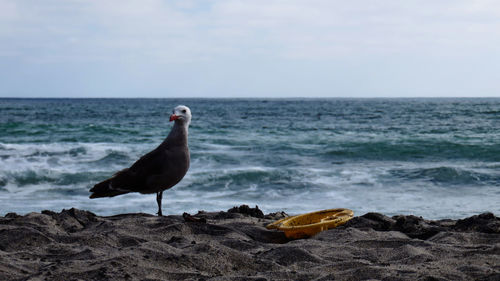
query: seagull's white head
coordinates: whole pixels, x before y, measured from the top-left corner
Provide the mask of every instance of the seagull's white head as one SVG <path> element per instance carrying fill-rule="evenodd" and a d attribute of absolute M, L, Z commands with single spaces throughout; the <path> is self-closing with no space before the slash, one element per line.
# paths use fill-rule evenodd
<path fill-rule="evenodd" d="M 180 106 L 175 107 L 173 111 L 173 113 L 170 117 L 170 121 L 182 122 L 188 125 L 189 126 L 191 119 L 191 113 L 190 109 L 186 106 L 182 105 L 178 105 Z"/>

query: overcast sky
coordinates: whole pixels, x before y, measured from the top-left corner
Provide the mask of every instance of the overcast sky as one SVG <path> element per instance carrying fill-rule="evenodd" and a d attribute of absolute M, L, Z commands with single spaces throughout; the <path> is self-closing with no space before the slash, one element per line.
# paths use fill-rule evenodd
<path fill-rule="evenodd" d="M 120 0 L 0 0 L 0 97 L 371 97 L 500 96 L 500 0 L 448 0 L 406 1 L 358 0 L 343 1 L 325 0 L 254 0 L 238 1 L 204 0 L 200 1 Z"/>

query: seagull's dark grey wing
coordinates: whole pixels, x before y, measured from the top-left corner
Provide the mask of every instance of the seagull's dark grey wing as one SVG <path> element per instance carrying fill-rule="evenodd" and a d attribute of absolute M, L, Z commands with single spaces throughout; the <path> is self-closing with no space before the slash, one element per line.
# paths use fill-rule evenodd
<path fill-rule="evenodd" d="M 147 191 L 148 183 L 149 179 L 166 171 L 165 163 L 167 160 L 168 156 L 166 151 L 162 151 L 157 148 L 143 156 L 138 160 L 129 168 L 124 169 L 116 173 L 110 178 L 95 185 L 90 191 L 94 193 L 89 198 L 110 197 L 130 192 L 141 192 L 141 190 Z"/>

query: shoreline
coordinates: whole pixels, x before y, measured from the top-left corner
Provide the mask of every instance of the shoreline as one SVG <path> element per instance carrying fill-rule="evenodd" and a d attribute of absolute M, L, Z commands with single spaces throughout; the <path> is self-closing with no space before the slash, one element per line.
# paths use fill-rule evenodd
<path fill-rule="evenodd" d="M 259 209 L 240 206 L 227 211 L 213 212 L 200 212 L 192 216 L 171 215 L 162 217 L 140 213 L 100 216 L 87 211 L 72 208 L 61 212 L 45 211 L 23 215 L 10 213 L 0 218 L 0 280 L 265 280 L 360 280 L 367 279 L 390 280 L 500 280 L 500 219 L 489 212 L 461 219 L 428 220 L 410 215 L 403 215 L 390 217 L 377 213 L 369 213 L 355 217 L 343 226 L 322 232 L 308 239 L 290 240 L 277 230 L 268 230 L 264 226 L 287 215 L 282 212 L 264 215 Z"/>

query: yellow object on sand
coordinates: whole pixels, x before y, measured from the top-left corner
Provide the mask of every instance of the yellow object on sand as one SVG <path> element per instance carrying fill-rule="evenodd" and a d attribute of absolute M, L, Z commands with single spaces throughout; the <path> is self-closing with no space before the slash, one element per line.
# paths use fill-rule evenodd
<path fill-rule="evenodd" d="M 266 226 L 269 229 L 277 229 L 283 231 L 287 238 L 297 239 L 309 237 L 314 235 L 321 231 L 333 228 L 344 224 L 352 218 L 354 214 L 352 210 L 341 208 L 331 209 L 308 213 L 300 215 L 288 217 L 277 221 Z"/>

